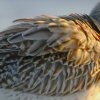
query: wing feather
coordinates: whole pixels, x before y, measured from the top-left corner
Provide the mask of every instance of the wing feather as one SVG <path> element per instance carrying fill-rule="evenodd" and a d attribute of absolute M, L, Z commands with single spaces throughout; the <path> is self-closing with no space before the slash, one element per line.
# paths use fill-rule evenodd
<path fill-rule="evenodd" d="M 96 23 L 94 23 L 90 21 L 89 22 L 89 17 L 81 15 L 73 14 L 75 15 L 65 16 L 54 17 L 50 16 L 42 16 L 29 19 L 20 19 L 15 21 L 15 22 L 19 22 L 19 24 L 13 26 L 2 32 L 1 31 L 0 40 L 0 87 L 10 88 L 11 89 L 19 91 L 39 94 L 50 95 L 66 95 L 69 93 L 71 93 L 82 90 L 82 89 L 86 88 L 86 89 L 95 82 L 100 79 L 100 48 L 99 37 L 97 29 L 92 27 L 92 25 Z"/>

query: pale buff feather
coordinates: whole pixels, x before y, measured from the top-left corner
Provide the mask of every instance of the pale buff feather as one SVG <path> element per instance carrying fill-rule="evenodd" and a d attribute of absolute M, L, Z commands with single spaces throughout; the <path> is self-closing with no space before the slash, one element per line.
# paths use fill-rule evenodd
<path fill-rule="evenodd" d="M 9 56 L 13 56 L 12 52 L 15 52 L 12 50 L 16 50 L 18 58 L 16 57 L 15 57 L 17 61 L 17 69 L 18 69 L 16 73 L 20 76 L 20 80 L 17 79 L 16 75 L 11 77 L 11 81 L 9 77 L 6 81 L 6 82 L 1 81 L 1 87 L 3 87 L 10 86 L 7 88 L 9 88 L 15 91 L 19 91 L 28 92 L 28 90 L 30 94 L 26 93 L 18 93 L 18 97 L 16 97 L 20 100 L 20 95 L 30 95 L 32 93 L 32 97 L 34 100 L 38 100 L 42 98 L 43 98 L 43 100 L 47 97 L 51 100 L 55 99 L 60 100 L 60 99 L 69 100 L 80 100 L 81 96 L 83 98 L 81 100 L 89 100 L 90 98 L 94 100 L 99 100 L 95 98 L 97 98 L 99 93 L 99 88 L 98 90 L 99 85 L 96 86 L 96 82 L 99 82 L 100 78 L 100 48 L 99 35 L 91 26 L 88 22 L 81 22 L 83 21 L 77 19 L 73 20 L 69 20 L 58 17 L 57 18 L 55 17 L 44 16 L 34 19 L 28 19 L 16 20 L 19 21 L 32 22 L 33 20 L 33 26 L 30 27 L 29 30 L 25 29 L 24 33 L 23 31 L 19 33 L 16 32 L 15 34 L 10 32 L 6 33 L 6 31 L 3 33 L 5 33 L 4 37 L 6 38 L 6 41 L 2 39 L 1 40 L 1 44 L 6 43 L 6 48 L 1 46 L 1 50 L 4 54 L 9 52 L 10 55 L 5 56 L 3 56 L 3 60 L 1 62 L 7 63 L 7 61 L 11 63 L 12 66 L 14 66 L 12 62 L 13 62 L 13 59 L 9 58 Z M 3 77 L 10 74 L 9 73 L 3 73 L 0 75 L 1 79 L 5 78 Z M 58 97 L 54 97 L 61 95 L 66 95 L 65 96 Z M 26 58 L 24 57 L 29 56 L 33 58 Z M 35 96 L 34 91 L 35 93 L 40 95 L 36 96 Z M 93 91 L 94 88 L 96 88 L 96 91 Z M 54 95 L 53 97 L 51 96 L 47 96 L 48 95 Z M 94 93 L 93 97 L 92 98 L 92 93 Z M 13 80 L 16 83 L 12 83 Z M 29 98 L 25 97 L 24 99 L 26 98 L 26 100 Z M 6 58 L 8 57 L 11 61 Z M 21 82 L 17 82 L 17 80 L 19 81 Z M 87 90 L 85 89 L 90 88 Z M 26 80 L 29 79 L 28 81 Z M 78 92 L 81 91 L 80 93 Z M 42 95 L 44 96 L 39 96 Z"/>

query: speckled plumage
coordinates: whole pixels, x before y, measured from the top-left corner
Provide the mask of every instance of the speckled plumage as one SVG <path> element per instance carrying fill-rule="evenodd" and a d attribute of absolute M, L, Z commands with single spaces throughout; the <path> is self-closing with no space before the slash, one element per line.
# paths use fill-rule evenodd
<path fill-rule="evenodd" d="M 85 90 L 89 88 L 95 83 L 95 84 L 99 82 L 100 80 L 100 34 L 99 36 L 100 31 L 98 27 L 97 26 L 98 21 L 94 20 L 91 16 L 85 15 L 72 14 L 68 16 L 56 16 L 58 17 L 44 15 L 28 19 L 19 19 L 14 22 L 19 23 L 10 27 L 6 30 L 0 33 L 0 88 L 11 90 L 18 92 L 25 93 L 40 95 L 51 96 L 66 96 L 73 93 Z"/>

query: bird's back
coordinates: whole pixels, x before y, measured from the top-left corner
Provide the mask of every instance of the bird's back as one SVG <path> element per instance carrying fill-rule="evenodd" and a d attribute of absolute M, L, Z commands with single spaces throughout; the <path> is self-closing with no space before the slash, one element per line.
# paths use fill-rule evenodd
<path fill-rule="evenodd" d="M 51 99 L 55 96 L 66 96 L 73 93 L 83 91 L 89 88 L 94 84 L 98 83 L 100 79 L 100 61 L 99 57 L 100 53 L 100 34 L 99 36 L 100 31 L 96 23 L 92 18 L 87 15 L 83 15 L 71 14 L 73 15 L 54 17 L 45 15 L 33 18 L 27 19 L 21 19 L 14 21 L 19 24 L 16 24 L 10 27 L 6 30 L 0 33 L 0 87 L 2 92 L 4 88 L 8 90 L 6 91 L 11 91 L 12 89 L 15 93 L 15 91 L 19 93 L 18 97 L 20 93 L 24 94 L 25 93 L 31 95 L 35 94 L 38 95 L 52 96 Z M 75 93 L 74 95 L 77 97 Z"/>
<path fill-rule="evenodd" d="M 25 92 L 29 92 L 41 94 L 52 95 L 66 95 L 67 93 L 71 93 L 84 89 L 88 88 L 88 87 L 99 79 L 99 66 L 96 66 L 98 62 L 98 56 L 97 59 L 92 58 L 96 56 L 95 51 L 98 55 L 99 51 L 100 50 L 95 50 L 97 46 L 99 48 L 98 34 L 95 29 L 95 23 L 92 27 L 89 21 L 88 22 L 89 18 L 88 16 L 86 17 L 78 15 L 71 15 L 64 18 L 58 17 L 54 17 L 44 16 L 38 17 L 31 19 L 21 19 L 16 21 L 21 22 L 23 23 L 21 23 L 13 26 L 7 30 L 1 33 L 0 46 L 1 63 L 0 74 L 1 80 L 0 84 L 1 88 L 3 87 Z M 93 57 L 89 57 L 93 54 L 91 53 L 94 53 Z M 91 33 L 88 32 L 91 31 Z"/>

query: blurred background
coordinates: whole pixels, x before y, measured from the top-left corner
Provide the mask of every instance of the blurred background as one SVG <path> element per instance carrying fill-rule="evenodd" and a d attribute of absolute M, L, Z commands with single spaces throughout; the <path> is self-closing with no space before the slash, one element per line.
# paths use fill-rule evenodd
<path fill-rule="evenodd" d="M 64 15 L 68 14 L 67 15 L 71 13 L 87 14 L 91 13 L 90 12 L 94 7 L 100 0 L 0 0 L 0 31 L 6 28 L 10 25 L 11 25 L 13 20 L 20 18 L 27 18 L 43 14 L 56 15 Z"/>

